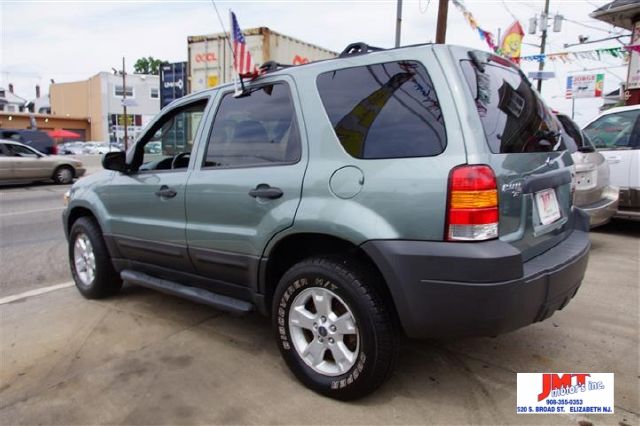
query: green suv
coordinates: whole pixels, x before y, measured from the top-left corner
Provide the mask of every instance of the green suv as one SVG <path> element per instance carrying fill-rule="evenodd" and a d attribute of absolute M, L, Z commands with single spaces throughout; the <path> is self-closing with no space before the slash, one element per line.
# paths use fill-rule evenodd
<path fill-rule="evenodd" d="M 108 153 L 102 162 L 106 171 L 81 179 L 71 188 L 63 216 L 72 273 L 79 291 L 89 299 L 116 294 L 123 282 L 144 286 L 241 315 L 255 310 L 272 318 L 275 338 L 286 364 L 305 385 L 322 394 L 343 400 L 361 397 L 379 387 L 391 374 L 401 334 L 413 338 L 498 335 L 545 319 L 566 305 L 579 289 L 587 264 L 589 246 L 587 217 L 572 206 L 572 160 L 563 143 L 563 128 L 519 69 L 500 57 L 460 47 L 428 44 L 381 51 L 360 43 L 349 46 L 339 58 L 293 67 L 270 64 L 265 74 L 247 83 L 239 94 L 229 84 L 187 96 L 164 108 L 127 153 Z M 144 149 L 149 143 L 161 146 L 160 153 Z"/>

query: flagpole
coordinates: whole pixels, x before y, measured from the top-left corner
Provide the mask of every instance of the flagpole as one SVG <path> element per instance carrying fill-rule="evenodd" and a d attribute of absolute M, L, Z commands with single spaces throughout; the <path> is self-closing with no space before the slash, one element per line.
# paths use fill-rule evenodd
<path fill-rule="evenodd" d="M 219 12 L 216 5 L 215 0 L 211 0 L 212 6 L 213 4 L 218 19 L 224 34 L 226 34 L 227 38 L 227 42 L 229 46 L 231 52 L 232 60 L 235 60 L 235 53 L 231 39 L 231 34 L 226 31 L 223 21 Z M 237 94 L 238 91 L 237 80 L 236 76 L 232 71 L 232 77 L 234 84 L 234 88 Z M 230 8 L 229 10 L 230 28 L 233 28 L 232 17 Z M 227 71 L 223 69 L 223 73 Z M 222 77 L 224 80 L 224 73 Z"/>
<path fill-rule="evenodd" d="M 234 87 L 234 94 L 236 95 L 240 92 L 238 86 L 238 79 L 239 75 L 237 76 L 235 72 L 232 72 L 232 76 Z M 232 55 L 232 59 L 233 63 L 232 68 L 234 71 L 236 68 L 236 56 L 231 41 L 231 34 L 229 34 L 229 41 L 231 49 Z M 233 30 L 233 17 L 231 9 L 229 9 L 230 29 Z"/>

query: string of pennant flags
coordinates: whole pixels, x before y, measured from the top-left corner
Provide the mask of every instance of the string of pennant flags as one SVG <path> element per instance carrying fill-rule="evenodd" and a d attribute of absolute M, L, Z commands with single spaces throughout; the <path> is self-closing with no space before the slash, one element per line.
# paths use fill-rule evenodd
<path fill-rule="evenodd" d="M 463 15 L 465 19 L 472 29 L 476 31 L 481 39 L 485 41 L 488 47 L 495 53 L 506 57 L 518 64 L 521 60 L 532 62 L 555 61 L 560 61 L 564 63 L 571 63 L 576 60 L 600 60 L 604 56 L 609 56 L 622 59 L 626 62 L 629 58 L 630 52 L 635 52 L 640 53 L 640 45 L 624 46 L 588 50 L 571 52 L 562 52 L 543 54 L 520 56 L 520 46 L 524 33 L 517 21 L 507 30 L 502 40 L 496 40 L 491 32 L 482 28 L 461 0 L 452 0 L 452 2 Z"/>
<path fill-rule="evenodd" d="M 467 22 L 473 29 L 477 31 L 481 39 L 485 41 L 492 51 L 497 51 L 498 49 L 493 33 L 489 31 L 485 30 L 481 27 L 479 25 L 472 14 L 461 1 L 457 0 L 452 0 L 452 3 L 458 8 L 465 18 Z"/>
<path fill-rule="evenodd" d="M 544 54 L 529 55 L 520 57 L 521 60 L 534 62 L 551 61 L 560 61 L 564 63 L 570 63 L 576 60 L 601 60 L 604 55 L 627 60 L 628 60 L 628 56 L 631 51 L 640 52 L 640 45 L 635 46 L 624 46 L 609 48 L 602 48 L 582 51 L 568 52 L 563 52 Z"/>

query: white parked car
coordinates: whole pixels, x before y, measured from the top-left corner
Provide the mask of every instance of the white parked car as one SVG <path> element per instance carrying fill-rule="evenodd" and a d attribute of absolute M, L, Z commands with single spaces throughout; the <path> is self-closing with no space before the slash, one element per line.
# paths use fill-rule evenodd
<path fill-rule="evenodd" d="M 585 126 L 583 130 L 594 144 L 599 152 L 603 154 L 610 166 L 610 178 L 611 184 L 620 188 L 620 195 L 617 216 L 640 220 L 640 105 L 613 108 L 604 112 Z"/>

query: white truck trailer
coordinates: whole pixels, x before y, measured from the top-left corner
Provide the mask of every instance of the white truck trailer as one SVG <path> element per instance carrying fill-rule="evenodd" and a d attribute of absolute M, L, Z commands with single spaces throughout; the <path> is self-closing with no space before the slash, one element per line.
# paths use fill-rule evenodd
<path fill-rule="evenodd" d="M 228 35 L 224 33 L 188 37 L 188 92 L 191 93 L 213 87 L 233 80 L 233 60 Z M 273 31 L 266 27 L 259 27 L 242 31 L 254 62 L 259 65 L 269 61 L 275 61 L 279 63 L 297 65 L 320 60 L 329 59 L 337 57 L 337 53 L 320 47 Z"/>

